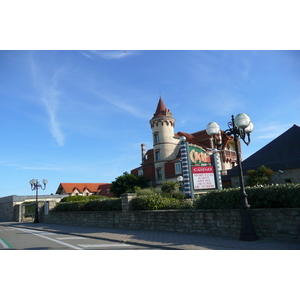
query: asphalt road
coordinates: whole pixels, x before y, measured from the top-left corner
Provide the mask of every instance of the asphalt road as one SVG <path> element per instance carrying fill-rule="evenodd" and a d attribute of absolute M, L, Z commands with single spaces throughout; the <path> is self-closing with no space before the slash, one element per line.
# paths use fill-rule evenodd
<path fill-rule="evenodd" d="M 145 246 L 133 245 L 129 243 L 113 242 L 97 238 L 83 237 L 37 230 L 24 228 L 20 228 L 0 225 L 0 250 L 7 250 L 11 249 L 22 250 L 144 250 L 156 249 L 151 247 Z"/>

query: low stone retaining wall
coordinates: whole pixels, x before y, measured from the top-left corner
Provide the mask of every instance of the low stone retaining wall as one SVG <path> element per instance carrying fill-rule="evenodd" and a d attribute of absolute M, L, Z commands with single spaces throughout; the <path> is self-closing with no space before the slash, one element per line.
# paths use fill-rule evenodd
<path fill-rule="evenodd" d="M 110 211 L 104 212 L 98 211 L 82 212 L 78 211 L 70 212 L 59 212 L 49 211 L 49 214 L 41 214 L 40 221 L 46 223 L 89 226 L 123 228 L 153 230 L 162 230 L 191 233 L 233 236 L 239 236 L 240 232 L 240 210 L 167 210 L 165 211 L 132 211 L 114 212 Z M 254 227 L 258 236 L 263 237 L 300 239 L 300 209 L 251 209 L 251 214 Z"/>

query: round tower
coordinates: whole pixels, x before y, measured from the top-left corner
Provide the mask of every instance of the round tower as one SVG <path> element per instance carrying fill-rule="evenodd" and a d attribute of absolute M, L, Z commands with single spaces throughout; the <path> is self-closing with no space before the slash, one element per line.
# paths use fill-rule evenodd
<path fill-rule="evenodd" d="M 156 173 L 156 181 L 164 181 L 165 177 L 164 166 L 165 162 L 176 158 L 176 154 L 175 149 L 178 144 L 178 140 L 174 138 L 174 134 L 175 120 L 172 116 L 172 114 L 169 109 L 167 109 L 161 97 L 160 97 L 156 111 L 153 117 L 150 121 L 152 131 L 153 143 L 154 158 Z"/>

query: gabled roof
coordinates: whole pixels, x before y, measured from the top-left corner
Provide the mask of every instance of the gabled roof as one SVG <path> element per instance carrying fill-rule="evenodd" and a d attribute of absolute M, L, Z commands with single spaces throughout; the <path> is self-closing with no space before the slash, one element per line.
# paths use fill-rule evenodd
<path fill-rule="evenodd" d="M 73 193 L 76 188 L 80 193 L 81 193 L 87 189 L 89 192 L 94 193 L 99 193 L 103 190 L 105 190 L 110 189 L 111 185 L 112 184 L 106 183 L 60 183 L 60 184 L 56 192 L 56 194 L 60 194 L 64 192 L 63 191 L 68 194 L 69 194 Z"/>
<path fill-rule="evenodd" d="M 186 137 L 186 141 L 190 143 L 191 144 L 199 145 L 207 149 L 207 148 L 210 149 L 211 147 L 211 142 L 210 140 L 211 138 L 212 137 L 207 134 L 206 130 L 203 130 L 192 133 L 179 132 L 175 134 L 176 137 L 180 137 L 182 136 Z M 222 139 L 223 143 L 222 148 L 224 149 L 226 146 L 228 140 L 232 139 L 232 137 L 231 136 L 227 136 L 222 130 Z"/>
<path fill-rule="evenodd" d="M 262 165 L 264 165 L 274 171 L 292 169 L 300 168 L 300 127 L 294 124 L 292 127 L 262 148 L 246 159 L 242 163 L 243 173 L 247 175 L 247 170 L 256 169 Z M 233 176 L 238 176 L 238 171 L 237 167 L 236 167 L 228 171 L 228 175 Z"/>

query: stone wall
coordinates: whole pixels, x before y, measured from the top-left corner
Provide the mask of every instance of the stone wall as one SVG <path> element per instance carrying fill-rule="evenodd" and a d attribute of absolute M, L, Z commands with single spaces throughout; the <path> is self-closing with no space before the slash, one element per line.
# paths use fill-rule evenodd
<path fill-rule="evenodd" d="M 239 236 L 240 230 L 240 210 L 168 210 L 166 211 L 122 211 L 111 212 L 113 211 L 103 212 L 98 211 L 90 212 L 81 212 L 77 211 L 71 212 L 58 212 L 50 211 L 47 215 L 41 214 L 40 221 L 46 223 L 88 226 L 107 227 L 137 229 L 156 230 L 162 230 L 191 233 L 231 236 Z M 300 209 L 288 209 L 251 209 L 251 213 L 254 227 L 258 236 L 263 237 L 300 239 Z"/>
<path fill-rule="evenodd" d="M 12 196 L 1 197 L 0 200 L 0 222 L 11 221 L 15 221 L 20 222 L 24 221 L 23 216 L 22 208 L 21 207 L 22 203 L 36 200 L 36 196 L 34 195 L 24 196 L 10 195 Z M 55 202 L 55 203 L 60 201 L 63 196 L 59 195 L 39 195 L 39 206 L 43 206 L 44 201 Z"/>
<path fill-rule="evenodd" d="M 0 203 L 0 221 L 4 222 L 7 221 L 13 221 L 14 219 L 14 207 L 12 199 L 13 201 L 13 196 L 9 196 L 7 197 L 3 197 L 1 202 Z"/>

